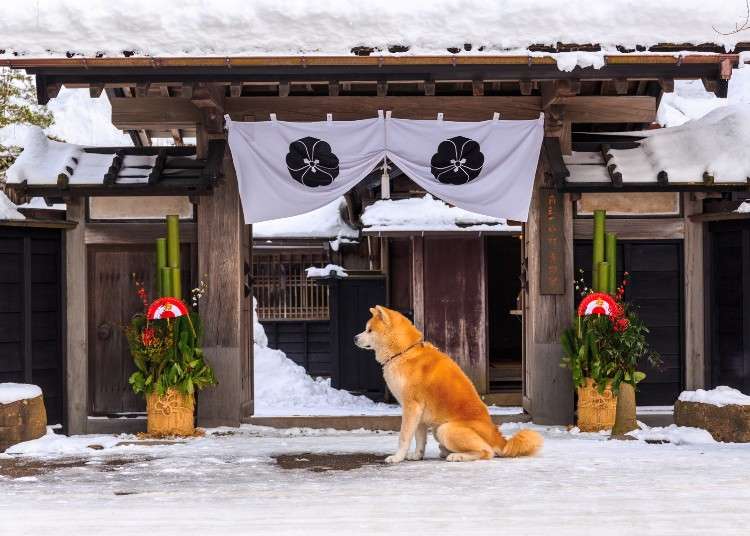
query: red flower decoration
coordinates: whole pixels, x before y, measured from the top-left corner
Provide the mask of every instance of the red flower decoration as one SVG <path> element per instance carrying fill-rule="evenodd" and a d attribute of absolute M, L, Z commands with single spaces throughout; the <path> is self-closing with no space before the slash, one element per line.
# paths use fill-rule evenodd
<path fill-rule="evenodd" d="M 142 331 L 141 338 L 142 342 L 144 346 L 148 347 L 154 342 L 155 336 L 155 330 L 152 328 L 146 328 Z"/>

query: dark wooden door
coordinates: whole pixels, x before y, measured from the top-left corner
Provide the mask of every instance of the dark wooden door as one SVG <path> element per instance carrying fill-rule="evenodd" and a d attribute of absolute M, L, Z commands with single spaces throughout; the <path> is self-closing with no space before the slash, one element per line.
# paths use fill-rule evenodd
<path fill-rule="evenodd" d="M 647 374 L 646 380 L 639 384 L 637 395 L 639 405 L 672 405 L 683 388 L 684 364 L 683 300 L 683 270 L 682 243 L 678 241 L 619 241 L 618 246 L 618 282 L 622 277 L 623 271 L 631 273 L 631 283 L 626 290 L 625 299 L 638 307 L 640 316 L 650 331 L 648 341 L 652 348 L 659 353 L 663 362 L 657 370 L 644 362 L 639 369 Z M 575 250 L 576 275 L 583 268 L 585 280 L 590 283 L 592 247 L 590 241 L 576 241 Z"/>
<path fill-rule="evenodd" d="M 261 322 L 268 339 L 268 346 L 283 351 L 287 357 L 306 369 L 307 373 L 313 376 L 334 377 L 334 361 L 331 350 L 332 346 L 330 324 L 330 320 L 266 320 Z"/>
<path fill-rule="evenodd" d="M 711 302 L 709 312 L 709 320 L 711 327 L 711 381 L 713 386 L 726 385 L 736 388 L 746 393 L 750 392 L 750 221 L 714 223 L 710 224 L 711 252 Z"/>
<path fill-rule="evenodd" d="M 143 312 L 143 305 L 136 294 L 135 279 L 143 281 L 150 299 L 154 299 L 155 247 L 149 246 L 97 246 L 89 248 L 89 350 L 91 407 L 94 415 L 106 415 L 146 411 L 143 397 L 132 392 L 128 379 L 135 369 L 129 352 L 123 329 L 135 313 Z M 187 292 L 190 286 L 189 251 L 188 246 L 183 246 L 182 257 L 183 275 L 183 296 L 188 296 Z"/>
<path fill-rule="evenodd" d="M 61 263 L 62 251 L 60 231 L 40 229 L 11 229 L 3 228 L 0 232 L 0 382 L 34 383 L 42 388 L 49 424 L 64 423 L 63 401 L 62 330 L 62 278 Z"/>
<path fill-rule="evenodd" d="M 483 240 L 476 235 L 468 238 L 444 237 L 430 237 L 424 239 L 423 287 L 424 291 L 424 335 L 427 340 L 452 357 L 472 380 L 480 393 L 487 392 L 488 375 L 487 360 L 487 345 L 485 251 Z"/>
<path fill-rule="evenodd" d="M 333 354 L 337 361 L 331 383 L 336 387 L 363 394 L 377 400 L 382 400 L 385 392 L 385 385 L 381 368 L 375 359 L 372 351 L 360 349 L 354 345 L 353 339 L 356 334 L 361 332 L 371 316 L 369 308 L 386 303 L 385 278 L 379 274 L 370 276 L 354 276 L 330 281 L 331 330 L 334 347 Z"/>

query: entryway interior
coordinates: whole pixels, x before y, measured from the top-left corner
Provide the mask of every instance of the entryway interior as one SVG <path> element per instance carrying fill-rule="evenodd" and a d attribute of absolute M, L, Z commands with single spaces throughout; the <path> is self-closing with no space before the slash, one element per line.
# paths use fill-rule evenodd
<path fill-rule="evenodd" d="M 489 236 L 486 240 L 488 330 L 489 392 L 494 393 L 520 396 L 522 385 L 522 352 L 523 354 L 521 291 L 521 240 L 516 236 Z"/>

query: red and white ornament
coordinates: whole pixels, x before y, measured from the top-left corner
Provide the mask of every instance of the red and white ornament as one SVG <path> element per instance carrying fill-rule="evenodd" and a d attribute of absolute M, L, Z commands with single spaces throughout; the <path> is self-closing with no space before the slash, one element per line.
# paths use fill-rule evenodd
<path fill-rule="evenodd" d="M 175 318 L 188 315 L 188 309 L 184 302 L 174 297 L 164 297 L 156 300 L 151 304 L 147 312 L 147 316 L 148 320 L 157 320 L 162 319 Z"/>
<path fill-rule="evenodd" d="M 620 312 L 620 307 L 615 300 L 610 294 L 600 292 L 590 294 L 583 298 L 578 308 L 578 316 L 587 316 L 592 314 L 610 316 L 619 316 Z"/>

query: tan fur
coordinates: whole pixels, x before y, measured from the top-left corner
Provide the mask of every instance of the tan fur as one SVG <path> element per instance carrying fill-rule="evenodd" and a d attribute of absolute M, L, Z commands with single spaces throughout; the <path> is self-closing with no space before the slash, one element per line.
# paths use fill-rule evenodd
<path fill-rule="evenodd" d="M 398 451 L 385 460 L 390 463 L 396 463 L 405 459 L 416 460 L 423 458 L 427 432 L 430 427 L 441 448 L 441 456 L 450 461 L 468 461 L 491 458 L 495 455 L 509 457 L 532 455 L 542 446 L 542 438 L 537 432 L 523 429 L 507 441 L 492 421 L 488 411 L 470 380 L 453 360 L 429 343 L 422 343 L 422 335 L 408 319 L 399 313 L 381 306 L 371 309 L 372 317 L 368 322 L 365 331 L 355 336 L 355 342 L 359 347 L 374 350 L 376 359 L 383 367 L 384 377 L 390 390 L 402 405 L 403 414 Z M 416 439 L 416 450 L 411 454 L 407 454 L 412 438 Z"/>

